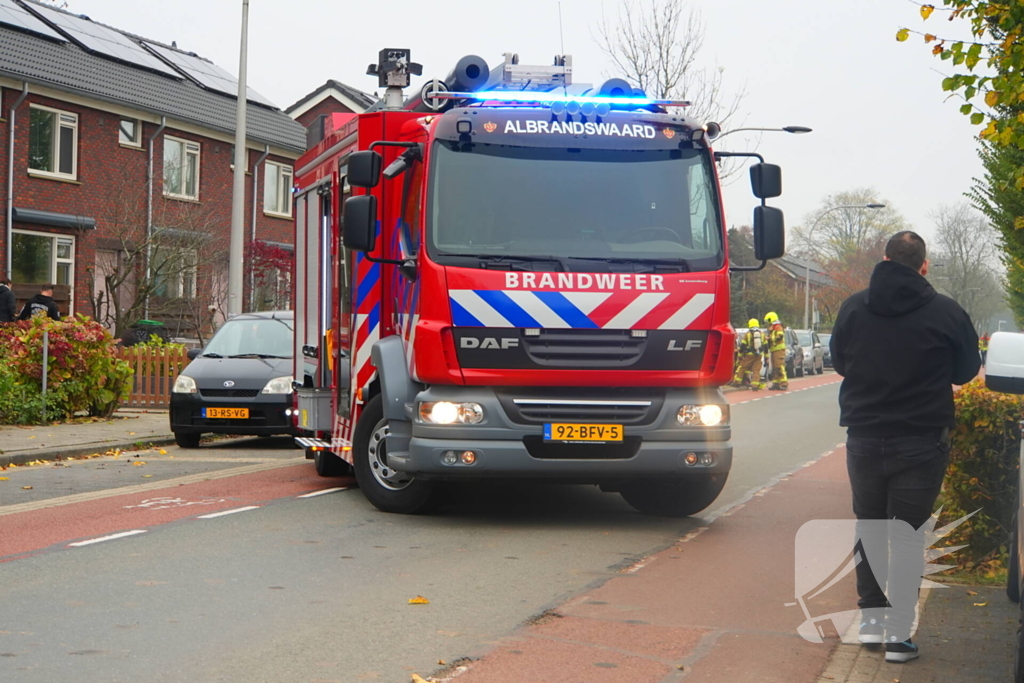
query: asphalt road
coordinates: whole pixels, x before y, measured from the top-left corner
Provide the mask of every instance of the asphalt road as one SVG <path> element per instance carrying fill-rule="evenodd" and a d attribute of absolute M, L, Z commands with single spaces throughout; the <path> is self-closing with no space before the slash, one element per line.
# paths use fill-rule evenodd
<path fill-rule="evenodd" d="M 286 443 L 252 439 L 185 452 L 172 447 L 137 458 L 76 462 L 67 468 L 26 468 L 7 473 L 0 517 L 0 682 L 102 681 L 408 681 L 413 670 L 425 676 L 446 662 L 477 654 L 521 624 L 702 525 L 704 519 L 669 520 L 639 516 L 617 496 L 590 487 L 501 485 L 458 488 L 451 504 L 430 517 L 402 517 L 376 512 L 354 488 L 303 498 L 306 493 L 347 485 L 348 480 L 320 480 Z M 786 394 L 733 395 L 734 469 L 726 489 L 705 518 L 746 497 L 775 478 L 833 449 L 844 437 L 837 423 L 837 382 Z M 712 570 L 692 590 L 730 590 Z M 51 506 L 54 496 L 75 496 L 67 505 Z M 133 534 L 98 543 L 95 539 L 129 531 Z M 415 595 L 429 599 L 428 605 L 409 605 Z"/>

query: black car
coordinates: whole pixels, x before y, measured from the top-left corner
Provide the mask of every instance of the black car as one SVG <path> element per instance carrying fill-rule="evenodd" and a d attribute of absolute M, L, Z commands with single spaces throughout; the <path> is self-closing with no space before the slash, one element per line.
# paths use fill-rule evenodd
<path fill-rule="evenodd" d="M 830 345 L 831 333 L 818 334 L 823 350 L 823 361 L 824 367 L 833 368 L 832 362 Z"/>
<path fill-rule="evenodd" d="M 170 425 L 178 445 L 185 448 L 197 448 L 202 433 L 219 433 L 262 436 L 295 433 L 292 416 L 293 393 L 292 382 L 294 338 L 294 314 L 290 311 L 240 314 L 225 322 L 206 346 L 194 358 L 176 380 L 170 402 Z"/>

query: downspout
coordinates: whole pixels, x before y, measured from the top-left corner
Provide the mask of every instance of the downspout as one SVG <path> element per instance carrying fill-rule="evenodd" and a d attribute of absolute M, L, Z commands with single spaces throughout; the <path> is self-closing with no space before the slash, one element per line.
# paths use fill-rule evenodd
<path fill-rule="evenodd" d="M 256 240 L 257 232 L 257 205 L 259 168 L 269 155 L 269 144 L 266 144 L 264 153 L 258 158 L 253 169 L 253 187 L 252 210 L 251 235 L 250 246 L 250 259 L 252 259 L 252 246 Z M 255 294 L 254 287 L 255 275 L 253 265 L 254 264 L 250 263 L 249 274 L 249 311 L 255 310 Z"/>
<path fill-rule="evenodd" d="M 151 246 L 153 214 L 154 154 L 155 139 L 162 133 L 166 126 L 166 117 L 162 115 L 160 125 L 149 139 L 148 150 L 147 198 L 146 235 L 146 275 L 145 284 L 147 291 L 143 315 L 144 320 L 149 318 L 149 292 L 152 274 L 151 263 Z"/>
<path fill-rule="evenodd" d="M 24 82 L 21 94 L 10 109 L 8 120 L 9 135 L 8 146 L 8 162 L 6 208 L 6 277 L 12 277 L 12 266 L 13 214 L 15 137 L 16 113 L 18 108 L 28 95 L 28 83 Z"/>

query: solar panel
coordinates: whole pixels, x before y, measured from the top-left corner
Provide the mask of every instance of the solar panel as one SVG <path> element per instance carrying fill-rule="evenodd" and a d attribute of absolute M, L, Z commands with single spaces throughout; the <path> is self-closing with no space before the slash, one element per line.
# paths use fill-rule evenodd
<path fill-rule="evenodd" d="M 194 55 L 146 42 L 146 46 L 175 66 L 179 70 L 202 87 L 229 95 L 237 96 L 238 82 L 235 76 L 216 65 Z M 247 99 L 273 107 L 277 106 L 251 88 L 247 88 Z"/>
<path fill-rule="evenodd" d="M 13 0 L 0 0 L 0 24 L 35 33 L 62 42 L 67 42 L 64 38 L 35 16 L 31 14 Z"/>
<path fill-rule="evenodd" d="M 176 71 L 142 48 L 139 44 L 120 32 L 95 23 L 88 19 L 62 12 L 38 5 L 33 8 L 48 21 L 54 25 L 85 49 L 111 57 L 138 66 L 151 69 L 176 78 L 181 77 Z"/>

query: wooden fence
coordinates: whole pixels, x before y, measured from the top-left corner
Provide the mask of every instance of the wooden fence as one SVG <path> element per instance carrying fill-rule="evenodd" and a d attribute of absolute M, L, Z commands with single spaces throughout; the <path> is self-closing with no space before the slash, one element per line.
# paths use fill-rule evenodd
<path fill-rule="evenodd" d="M 143 348 L 129 347 L 120 349 L 118 353 L 120 358 L 129 363 L 134 372 L 133 387 L 129 398 L 121 404 L 125 407 L 148 408 L 168 408 L 172 389 L 177 376 L 189 362 L 186 348 Z"/>

